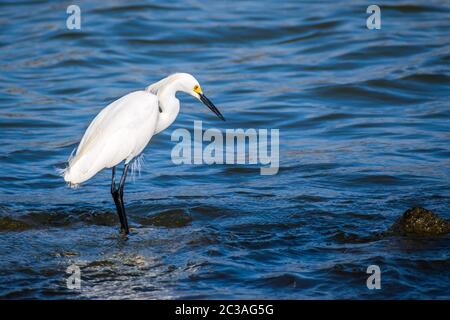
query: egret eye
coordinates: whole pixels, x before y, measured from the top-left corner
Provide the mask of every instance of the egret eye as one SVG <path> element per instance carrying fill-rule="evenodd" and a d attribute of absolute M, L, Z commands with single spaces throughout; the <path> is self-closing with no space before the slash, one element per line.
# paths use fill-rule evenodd
<path fill-rule="evenodd" d="M 199 94 L 203 92 L 202 91 L 199 85 L 195 85 L 193 89 L 193 91 Z"/>

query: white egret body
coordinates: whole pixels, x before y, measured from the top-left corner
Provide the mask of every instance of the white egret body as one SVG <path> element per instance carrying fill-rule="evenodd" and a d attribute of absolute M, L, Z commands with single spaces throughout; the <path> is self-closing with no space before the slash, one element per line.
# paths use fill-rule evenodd
<path fill-rule="evenodd" d="M 78 147 L 75 155 L 69 162 L 69 166 L 66 170 L 64 177 L 65 181 L 75 185 L 84 182 L 92 177 L 98 172 L 105 168 L 111 168 L 117 165 L 124 160 L 127 164 L 134 158 L 139 155 L 150 140 L 155 131 L 159 117 L 158 104 L 158 100 L 156 96 L 150 93 L 143 91 L 137 91 L 128 94 L 113 102 L 101 111 L 90 124 L 83 137 Z"/>
<path fill-rule="evenodd" d="M 205 97 L 197 80 L 191 75 L 184 73 L 177 73 L 151 85 L 146 90 L 136 91 L 128 94 L 111 103 L 96 116 L 87 129 L 79 145 L 73 158 L 69 159 L 69 164 L 64 173 L 64 180 L 73 186 L 86 181 L 105 168 L 112 168 L 113 177 L 111 189 L 121 223 L 122 232 L 128 233 L 128 226 L 123 203 L 123 190 L 129 163 L 141 153 L 149 142 L 153 135 L 162 131 L 168 127 L 175 121 L 180 109 L 180 103 L 175 94 L 180 91 L 190 94 L 208 106 L 220 119 L 225 120 L 216 107 Z M 119 189 L 115 189 L 115 167 L 125 160 L 125 165 Z"/>

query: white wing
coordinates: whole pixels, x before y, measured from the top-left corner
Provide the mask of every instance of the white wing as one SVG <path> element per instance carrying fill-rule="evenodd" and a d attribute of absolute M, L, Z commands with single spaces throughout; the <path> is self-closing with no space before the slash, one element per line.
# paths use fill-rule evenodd
<path fill-rule="evenodd" d="M 69 165 L 64 174 L 64 180 L 72 184 L 79 184 L 89 179 L 102 169 L 115 166 L 125 159 L 127 163 L 140 154 L 150 140 L 155 130 L 159 115 L 158 100 L 155 95 L 145 91 L 137 91 L 126 95 L 115 101 L 103 109 L 93 120 L 86 131 L 77 149 L 75 156 L 69 161 Z"/>

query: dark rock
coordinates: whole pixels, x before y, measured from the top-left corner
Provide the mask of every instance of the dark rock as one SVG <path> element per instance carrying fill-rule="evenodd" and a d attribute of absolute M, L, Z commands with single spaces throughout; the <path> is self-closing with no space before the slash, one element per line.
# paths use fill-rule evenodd
<path fill-rule="evenodd" d="M 389 230 L 389 233 L 406 236 L 416 235 L 419 236 L 442 235 L 450 233 L 450 223 L 447 221 L 441 218 L 432 212 L 423 208 L 417 207 L 413 208 L 409 209 L 393 224 Z"/>
<path fill-rule="evenodd" d="M 31 228 L 29 227 L 31 226 L 26 223 L 19 220 L 13 219 L 9 217 L 0 217 L 0 231 L 21 231 Z"/>
<path fill-rule="evenodd" d="M 193 218 L 183 210 L 179 209 L 171 209 L 166 211 L 155 214 L 151 216 L 145 217 L 140 217 L 136 219 L 140 224 L 145 225 L 149 225 L 160 226 L 170 228 L 184 227 L 190 224 Z"/>

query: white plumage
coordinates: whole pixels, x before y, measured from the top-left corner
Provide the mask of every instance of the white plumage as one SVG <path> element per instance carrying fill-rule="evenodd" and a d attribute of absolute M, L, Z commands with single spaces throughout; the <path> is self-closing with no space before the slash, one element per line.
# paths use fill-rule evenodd
<path fill-rule="evenodd" d="M 128 94 L 110 104 L 99 113 L 91 123 L 85 133 L 77 149 L 75 156 L 69 161 L 69 165 L 65 172 L 64 177 L 65 181 L 74 184 L 79 184 L 93 177 L 96 173 L 105 168 L 111 168 L 117 165 L 124 160 L 128 163 L 141 153 L 150 140 L 154 133 L 159 116 L 158 100 L 157 96 L 145 91 L 137 91 Z"/>
<path fill-rule="evenodd" d="M 74 156 L 69 158 L 68 165 L 63 174 L 65 181 L 71 185 L 77 185 L 86 181 L 105 168 L 112 168 L 112 179 L 111 192 L 115 201 L 121 224 L 122 231 L 128 234 L 128 227 L 123 200 L 123 190 L 129 163 L 140 155 L 154 134 L 161 132 L 173 123 L 178 115 L 180 107 L 179 100 L 175 97 L 178 91 L 185 92 L 201 101 L 220 118 L 224 120 L 222 115 L 203 93 L 197 80 L 191 75 L 184 73 L 177 73 L 161 80 L 143 90 L 132 92 L 111 103 L 100 112 L 89 125 L 78 147 Z M 115 186 L 115 167 L 123 161 L 125 162 L 124 170 L 118 190 Z"/>

